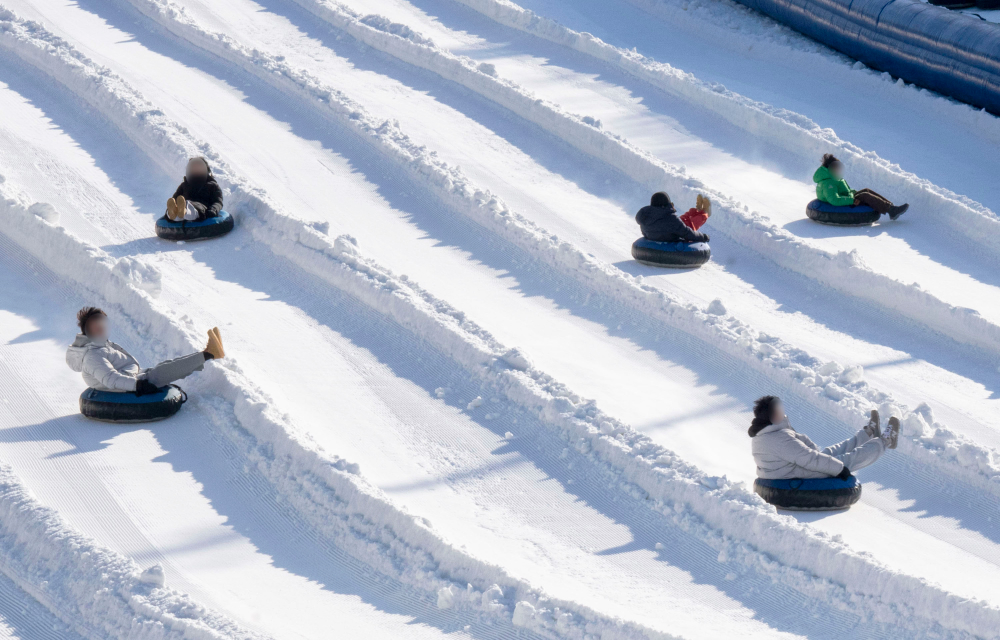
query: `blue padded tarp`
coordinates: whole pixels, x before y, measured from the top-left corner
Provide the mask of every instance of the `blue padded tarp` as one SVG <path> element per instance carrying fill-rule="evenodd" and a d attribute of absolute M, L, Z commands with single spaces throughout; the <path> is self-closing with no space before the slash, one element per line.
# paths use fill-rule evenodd
<path fill-rule="evenodd" d="M 906 81 L 941 93 L 1000 115 L 1000 25 L 915 0 L 736 0 L 877 70 L 887 72 Z"/>

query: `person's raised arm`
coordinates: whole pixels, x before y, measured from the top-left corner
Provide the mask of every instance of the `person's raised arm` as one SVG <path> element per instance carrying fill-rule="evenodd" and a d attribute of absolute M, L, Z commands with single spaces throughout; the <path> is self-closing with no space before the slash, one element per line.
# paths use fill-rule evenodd
<path fill-rule="evenodd" d="M 132 376 L 126 375 L 118 372 L 107 358 L 101 355 L 99 351 L 95 350 L 88 353 L 86 357 L 87 369 L 92 376 L 98 380 L 103 387 L 110 389 L 129 392 L 136 390 L 136 378 Z"/>
<path fill-rule="evenodd" d="M 841 473 L 845 465 L 838 459 L 810 447 L 796 438 L 791 437 L 782 442 L 781 450 L 777 453 L 782 458 L 810 471 L 835 476 Z"/>

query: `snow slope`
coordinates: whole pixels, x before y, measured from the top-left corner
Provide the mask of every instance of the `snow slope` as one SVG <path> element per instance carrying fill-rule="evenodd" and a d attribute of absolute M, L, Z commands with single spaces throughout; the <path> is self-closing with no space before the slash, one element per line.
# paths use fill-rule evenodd
<path fill-rule="evenodd" d="M 366 49 L 288 2 L 264 12 L 254 3 L 190 4 L 198 30 L 176 9 L 136 1 L 152 22 L 118 6 L 18 7 L 123 76 L 153 102 L 32 25 L 7 30 L 4 47 L 31 67 L 6 66 L 4 102 L 24 115 L 3 129 L 3 172 L 37 199 L 55 203 L 60 223 L 110 253 L 98 259 L 173 313 L 150 316 L 139 299 L 117 303 L 139 323 L 126 331 L 137 343 L 149 323 L 167 331 L 169 349 L 192 348 L 192 328 L 220 324 L 238 364 L 193 380 L 226 399 L 198 401 L 190 422 L 231 443 L 234 480 L 244 459 L 258 460 L 245 432 L 299 452 L 303 436 L 347 457 L 333 458 L 349 477 L 356 468 L 404 512 L 372 493 L 358 507 L 361 517 L 402 527 L 404 551 L 388 565 L 315 516 L 316 498 L 302 499 L 307 483 L 283 480 L 280 459 L 266 459 L 258 487 L 292 503 L 275 518 L 315 529 L 329 555 L 342 551 L 397 584 L 398 599 L 370 596 L 371 581 L 352 576 L 340 587 L 375 605 L 358 607 L 309 581 L 328 569 L 309 566 L 317 547 L 296 545 L 279 573 L 292 587 L 257 590 L 244 575 L 215 576 L 205 554 L 179 552 L 166 540 L 218 539 L 237 564 L 266 564 L 270 549 L 246 526 L 234 538 L 211 509 L 220 501 L 230 518 L 276 510 L 217 488 L 207 512 L 197 486 L 167 490 L 172 481 L 150 470 L 141 483 L 206 514 L 196 521 L 152 515 L 132 548 L 159 555 L 216 607 L 253 624 L 309 636 L 329 627 L 321 616 L 295 614 L 302 597 L 336 617 L 343 610 L 359 631 L 386 635 L 409 614 L 428 635 L 460 629 L 472 635 L 504 635 L 511 624 L 557 635 L 592 632 L 699 637 L 797 634 L 816 637 L 991 633 L 998 613 L 989 593 L 997 577 L 994 437 L 986 356 L 956 365 L 968 351 L 947 339 L 939 351 L 921 346 L 932 334 L 903 320 L 900 337 L 844 331 L 849 314 L 896 320 L 892 304 L 859 304 L 821 285 L 828 306 L 843 308 L 831 329 L 815 315 L 782 311 L 791 293 L 816 287 L 816 280 L 778 271 L 754 243 L 719 242 L 728 263 L 678 278 L 656 278 L 627 264 L 628 218 L 621 209 L 647 187 L 616 172 L 605 157 L 559 161 L 586 123 L 557 105 L 576 83 L 540 82 L 559 91 L 538 122 L 514 107 L 536 63 L 449 63 L 464 87 L 463 68 L 485 77 L 474 99 L 443 68 L 422 60 L 430 74 Z M 865 503 L 844 515 L 807 524 L 776 515 L 734 480 L 749 480 L 744 439 L 706 445 L 705 430 L 739 437 L 752 396 L 777 385 L 800 412 L 819 410 L 814 428 L 829 438 L 845 433 L 866 407 L 909 405 L 904 455 L 869 475 Z M 242 224 L 226 241 L 165 249 L 148 232 L 184 156 L 198 150 L 216 163 Z M 425 48 L 431 61 L 450 56 L 393 21 L 361 16 L 347 31 L 405 58 L 388 33 Z M 913 374 L 867 383 L 859 370 L 825 362 L 855 363 L 858 346 L 915 363 Z M 972 408 L 934 405 L 950 426 L 937 423 L 923 400 L 941 398 L 941 380 L 956 381 Z M 239 409 L 246 393 L 276 413 L 260 424 Z M 267 621 L 253 620 L 255 599 L 269 599 L 283 597 Z M 965 337 L 971 313 L 941 323 L 951 339 Z M 533 361 L 601 404 L 607 414 L 529 364 Z M 355 480 L 323 472 L 336 491 L 358 492 Z M 197 470 L 230 449 L 202 444 Z M 434 578 L 418 569 L 417 549 L 439 562 Z M 49 73 L 64 86 L 52 86 L 27 69 Z M 181 77 L 191 90 L 179 91 L 163 78 Z M 136 449 L 108 454 L 111 468 Z M 805 242 L 793 256 L 822 256 Z M 53 497 L 61 511 L 73 512 L 74 501 Z M 629 149 L 599 130 L 609 149 Z M 154 340 L 149 359 L 170 353 Z M 945 474 L 944 486 L 932 486 L 931 471 Z M 910 559 L 919 548 L 931 557 L 915 565 Z M 289 335 L 278 347 L 259 337 Z M 268 391 L 245 391 L 250 378 Z M 164 35 L 163 26 L 197 46 Z M 173 441 L 184 459 L 192 447 Z M 122 475 L 100 481 L 118 488 Z"/>

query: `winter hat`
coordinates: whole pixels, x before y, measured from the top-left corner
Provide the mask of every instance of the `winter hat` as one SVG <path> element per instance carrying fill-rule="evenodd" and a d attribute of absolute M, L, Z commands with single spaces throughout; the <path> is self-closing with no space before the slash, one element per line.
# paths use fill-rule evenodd
<path fill-rule="evenodd" d="M 656 192 L 651 198 L 650 205 L 655 207 L 674 208 L 674 206 L 666 192 Z"/>
<path fill-rule="evenodd" d="M 756 436 L 759 432 L 772 423 L 770 418 L 774 404 L 779 401 L 779 397 L 769 395 L 756 399 L 753 410 L 754 416 L 750 427 L 747 434 L 751 437 Z"/>

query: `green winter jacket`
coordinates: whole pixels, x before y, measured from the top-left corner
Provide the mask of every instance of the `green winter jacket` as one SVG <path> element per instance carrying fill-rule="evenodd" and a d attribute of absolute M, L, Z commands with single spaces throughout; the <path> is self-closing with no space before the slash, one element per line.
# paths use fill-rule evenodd
<path fill-rule="evenodd" d="M 817 199 L 835 206 L 850 206 L 854 204 L 855 191 L 850 188 L 845 179 L 835 179 L 828 168 L 821 166 L 814 174 L 813 179 L 816 184 L 816 189 Z"/>

